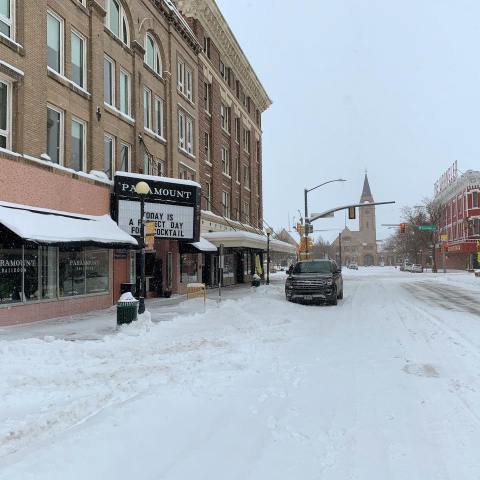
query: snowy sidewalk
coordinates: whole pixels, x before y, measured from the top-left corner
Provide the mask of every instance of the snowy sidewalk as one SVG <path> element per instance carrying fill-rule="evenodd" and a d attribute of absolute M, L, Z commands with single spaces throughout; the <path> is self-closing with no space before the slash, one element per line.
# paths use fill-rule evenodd
<path fill-rule="evenodd" d="M 73 341 L 84 340 L 98 340 L 107 335 L 113 334 L 117 331 L 116 318 L 116 305 L 110 308 L 87 313 L 37 322 L 28 324 L 0 327 L 0 340 L 14 340 L 30 338 L 38 338 L 51 337 Z M 146 299 L 146 308 L 151 314 L 153 322 L 168 321 L 180 315 L 192 314 L 205 311 L 203 300 L 187 300 L 185 295 L 180 295 L 167 299 Z M 222 300 L 242 298 L 252 292 L 250 285 L 237 285 L 232 287 L 223 287 L 222 292 Z M 218 299 L 218 289 L 208 289 L 207 294 L 207 308 L 212 308 L 216 306 Z M 284 281 L 285 275 L 281 274 L 276 281 Z"/>

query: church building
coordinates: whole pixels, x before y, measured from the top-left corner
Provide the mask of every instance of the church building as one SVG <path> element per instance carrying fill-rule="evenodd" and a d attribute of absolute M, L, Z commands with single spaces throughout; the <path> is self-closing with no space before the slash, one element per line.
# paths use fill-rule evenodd
<path fill-rule="evenodd" d="M 359 231 L 353 231 L 346 227 L 339 235 L 332 244 L 332 257 L 341 260 L 342 265 L 347 265 L 352 262 L 357 262 L 359 266 L 372 266 L 378 264 L 378 259 L 376 235 L 376 225 L 375 206 L 358 208 L 359 216 Z M 365 204 L 374 203 L 369 183 L 367 174 L 365 174 L 363 189 L 361 194 L 360 203 Z"/>

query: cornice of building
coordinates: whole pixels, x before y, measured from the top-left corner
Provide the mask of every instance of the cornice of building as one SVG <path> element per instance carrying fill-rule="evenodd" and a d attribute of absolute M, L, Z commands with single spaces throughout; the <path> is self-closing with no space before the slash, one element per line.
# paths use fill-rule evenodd
<path fill-rule="evenodd" d="M 272 102 L 263 86 L 235 37 L 223 15 L 214 0 L 178 0 L 178 5 L 180 10 L 184 16 L 194 18 L 200 21 L 208 34 L 215 44 L 223 57 L 229 59 L 229 65 L 234 72 L 236 77 L 243 80 L 242 82 L 248 94 L 253 100 L 261 112 L 265 111 L 271 106 Z"/>
<path fill-rule="evenodd" d="M 434 201 L 442 204 L 446 203 L 451 200 L 455 197 L 465 192 L 469 187 L 473 187 L 477 188 L 480 187 L 480 171 L 469 170 L 464 173 L 434 198 Z"/>

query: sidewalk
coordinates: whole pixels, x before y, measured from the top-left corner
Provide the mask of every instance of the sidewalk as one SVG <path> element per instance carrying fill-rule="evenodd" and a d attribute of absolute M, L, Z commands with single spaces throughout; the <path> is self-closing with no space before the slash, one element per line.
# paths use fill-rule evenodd
<path fill-rule="evenodd" d="M 116 307 L 114 306 L 108 309 L 95 311 L 83 314 L 46 320 L 28 324 L 0 327 L 0 340 L 13 340 L 29 338 L 43 338 L 49 336 L 74 341 L 99 341 L 106 335 L 114 334 L 117 329 L 116 320 Z M 171 321 L 175 316 L 203 312 L 205 308 L 215 308 L 218 300 L 218 289 L 207 289 L 207 306 L 205 307 L 202 299 L 187 300 L 185 295 L 180 295 L 167 299 L 163 298 L 146 300 L 146 308 L 151 314 L 152 322 Z M 252 287 L 248 284 L 241 284 L 222 288 L 222 300 L 240 298 L 252 293 Z"/>

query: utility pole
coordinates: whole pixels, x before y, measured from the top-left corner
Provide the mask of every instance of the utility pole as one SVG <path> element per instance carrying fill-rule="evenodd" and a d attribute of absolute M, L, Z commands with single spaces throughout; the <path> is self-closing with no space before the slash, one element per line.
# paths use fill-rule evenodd
<path fill-rule="evenodd" d="M 304 192 L 304 216 L 305 220 L 304 231 L 305 253 L 305 257 L 308 261 L 308 233 L 309 233 L 307 225 L 309 225 L 308 220 L 308 191 L 305 187 Z"/>
<path fill-rule="evenodd" d="M 340 268 L 342 265 L 342 234 L 340 231 L 339 236 L 339 260 Z"/>

